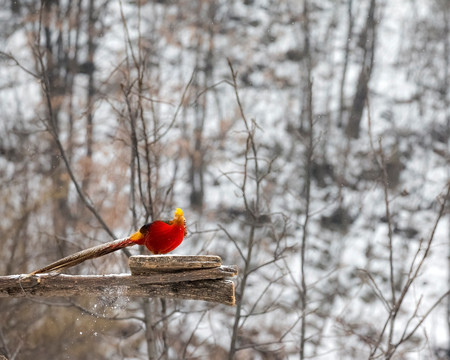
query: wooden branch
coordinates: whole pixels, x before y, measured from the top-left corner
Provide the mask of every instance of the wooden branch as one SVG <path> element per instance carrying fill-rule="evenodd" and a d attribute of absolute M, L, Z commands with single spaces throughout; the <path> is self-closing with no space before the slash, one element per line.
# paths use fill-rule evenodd
<path fill-rule="evenodd" d="M 23 277 L 19 275 L 7 276 L 0 276 L 0 297 L 55 297 L 80 296 L 97 296 L 101 295 L 108 296 L 151 297 L 161 297 L 166 298 L 200 300 L 220 303 L 228 305 L 234 305 L 234 283 L 229 280 L 202 280 L 161 283 L 155 282 L 151 276 L 136 276 L 127 274 L 111 275 L 96 275 L 82 276 L 57 274 L 56 276 L 47 274 L 30 277 Z"/>
<path fill-rule="evenodd" d="M 133 274 L 85 275 L 69 275 L 54 273 L 49 274 L 0 276 L 0 297 L 38 297 L 95 296 L 100 295 L 109 296 L 158 297 L 210 301 L 230 305 L 235 304 L 234 283 L 225 279 L 237 275 L 237 266 L 221 266 L 221 257 L 213 256 L 142 256 L 130 257 L 130 265 Z"/>

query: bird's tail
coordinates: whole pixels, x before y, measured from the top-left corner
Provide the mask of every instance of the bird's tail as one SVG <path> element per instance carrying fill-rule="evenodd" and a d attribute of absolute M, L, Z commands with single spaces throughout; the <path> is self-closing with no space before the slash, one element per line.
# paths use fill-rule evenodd
<path fill-rule="evenodd" d="M 71 255 L 63 258 L 48 265 L 40 269 L 34 271 L 27 275 L 34 275 L 40 273 L 44 273 L 52 271 L 61 270 L 65 268 L 71 267 L 90 259 L 94 259 L 129 246 L 135 245 L 137 243 L 129 238 L 116 240 L 87 249 L 81 251 Z"/>

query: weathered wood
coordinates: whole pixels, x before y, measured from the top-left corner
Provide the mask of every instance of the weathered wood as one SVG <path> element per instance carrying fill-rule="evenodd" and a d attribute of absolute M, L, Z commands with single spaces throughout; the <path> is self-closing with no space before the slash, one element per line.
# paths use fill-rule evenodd
<path fill-rule="evenodd" d="M 162 281 L 156 276 L 136 276 L 127 274 L 109 275 L 69 275 L 59 274 L 55 275 L 43 274 L 44 275 L 28 276 L 17 275 L 7 276 L 0 276 L 0 297 L 56 297 L 79 296 L 102 296 L 156 297 L 210 301 L 234 306 L 234 283 L 229 280 L 220 279 L 187 281 Z"/>
<path fill-rule="evenodd" d="M 142 287 L 131 287 L 128 291 L 130 292 L 129 296 L 152 297 L 158 297 L 179 299 L 198 300 L 220 303 L 227 305 L 235 305 L 235 295 L 234 283 L 229 280 L 198 280 L 200 281 L 188 282 L 181 282 L 169 284 L 161 284 Z"/>
<path fill-rule="evenodd" d="M 211 255 L 154 255 L 152 256 L 142 255 L 140 256 L 131 256 L 129 259 L 129 266 L 132 274 L 137 275 L 150 274 L 154 272 L 172 272 L 182 270 L 204 269 L 207 268 L 216 268 L 222 266 L 222 261 L 219 256 Z"/>
<path fill-rule="evenodd" d="M 20 275 L 0 276 L 0 297 L 52 297 L 105 295 L 110 296 L 162 297 L 169 298 L 201 300 L 234 305 L 234 283 L 223 279 L 237 275 L 237 266 L 220 266 L 218 267 L 181 270 L 157 272 L 153 270 L 147 274 L 143 275 L 120 274 L 114 275 L 72 275 L 58 274 Z"/>

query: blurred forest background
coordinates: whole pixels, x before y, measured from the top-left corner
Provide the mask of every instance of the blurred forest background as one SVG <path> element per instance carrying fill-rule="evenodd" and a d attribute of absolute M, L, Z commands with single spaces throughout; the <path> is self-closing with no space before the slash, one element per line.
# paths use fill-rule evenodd
<path fill-rule="evenodd" d="M 450 359 L 450 216 L 447 203 L 450 172 L 450 0 L 403 1 L 399 0 L 230 0 L 131 1 L 123 0 L 2 0 L 0 11 L 0 275 L 26 273 L 68 254 L 130 233 L 152 219 L 171 218 L 175 207 L 183 208 L 190 233 L 175 254 L 218 254 L 226 264 L 238 264 L 240 271 L 236 284 L 238 303 L 235 308 L 201 302 L 127 298 L 113 293 L 102 298 L 0 299 L 0 353 L 11 359 L 372 359 Z M 126 255 L 121 252 L 77 266 L 68 273 L 95 274 L 128 272 Z"/>

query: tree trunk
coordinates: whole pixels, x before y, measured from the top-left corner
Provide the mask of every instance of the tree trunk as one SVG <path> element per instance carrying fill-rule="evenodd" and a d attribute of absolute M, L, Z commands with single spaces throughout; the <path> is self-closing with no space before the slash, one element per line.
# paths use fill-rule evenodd
<path fill-rule="evenodd" d="M 360 36 L 360 43 L 364 48 L 364 53 L 358 80 L 356 91 L 354 97 L 350 115 L 346 129 L 346 133 L 349 138 L 357 138 L 359 137 L 361 121 L 365 104 L 368 94 L 368 86 L 371 76 L 373 66 L 375 47 L 376 36 L 375 35 L 376 25 L 374 16 L 376 3 L 375 0 L 371 0 L 370 7 L 368 12 L 366 25 L 363 30 Z"/>

